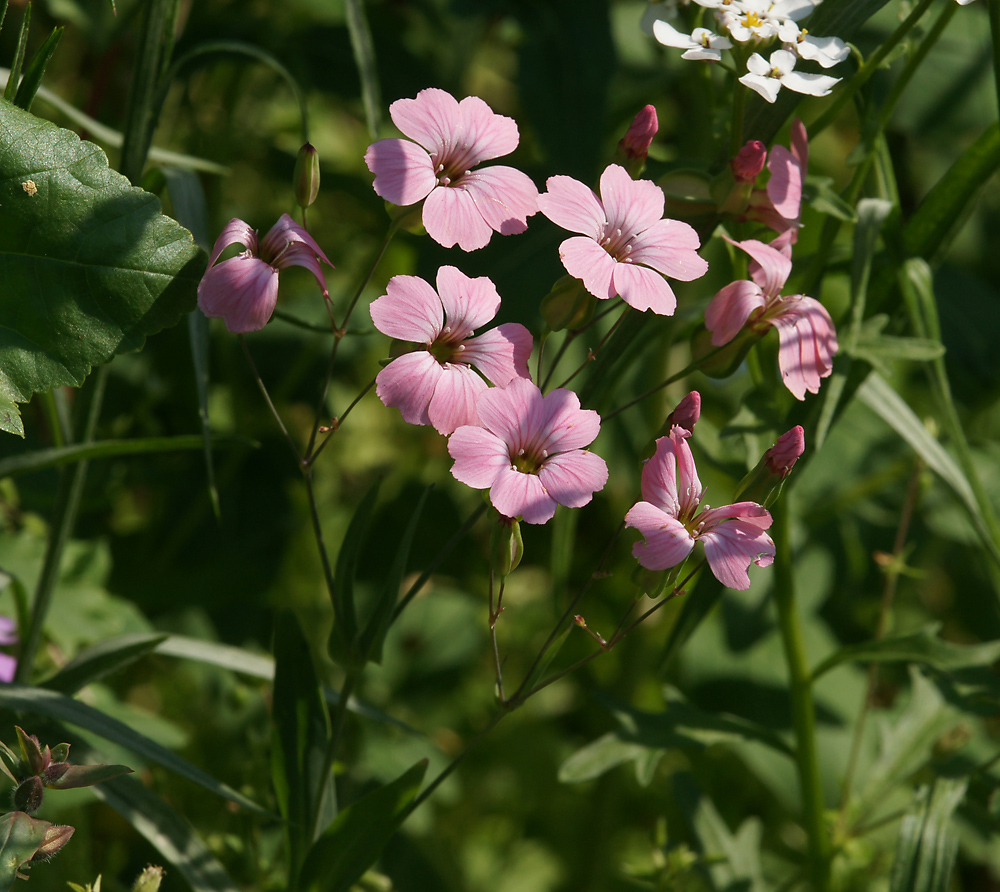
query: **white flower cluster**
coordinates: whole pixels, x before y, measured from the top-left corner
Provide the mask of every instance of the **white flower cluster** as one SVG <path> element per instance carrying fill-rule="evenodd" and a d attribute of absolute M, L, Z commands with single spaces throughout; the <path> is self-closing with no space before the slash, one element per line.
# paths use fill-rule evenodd
<path fill-rule="evenodd" d="M 796 23 L 811 13 L 821 0 L 695 0 L 698 5 L 712 9 L 719 26 L 717 33 L 705 28 L 697 28 L 690 34 L 681 33 L 661 17 L 652 22 L 652 33 L 661 44 L 685 50 L 681 58 L 708 61 L 719 61 L 723 50 L 732 49 L 734 43 L 754 47 L 779 41 L 783 47 L 771 53 L 768 61 L 755 51 L 747 60 L 748 73 L 738 79 L 770 102 L 774 102 L 782 86 L 796 92 L 819 96 L 827 95 L 839 79 L 825 75 L 796 72 L 794 68 L 798 58 L 814 61 L 824 68 L 830 68 L 848 57 L 850 48 L 837 37 L 814 37 Z"/>

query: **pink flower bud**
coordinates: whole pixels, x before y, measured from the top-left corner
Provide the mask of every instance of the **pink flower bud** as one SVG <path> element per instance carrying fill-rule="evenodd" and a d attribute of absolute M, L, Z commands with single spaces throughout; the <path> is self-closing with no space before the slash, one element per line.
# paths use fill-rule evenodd
<path fill-rule="evenodd" d="M 753 182 L 764 168 L 767 152 L 764 143 L 758 140 L 750 140 L 742 147 L 736 157 L 730 161 L 733 175 L 738 182 Z"/>
<path fill-rule="evenodd" d="M 635 117 L 626 134 L 619 144 L 619 148 L 627 160 L 645 160 L 650 145 L 658 129 L 658 122 L 655 107 L 647 104 Z"/>
<path fill-rule="evenodd" d="M 777 443 L 765 453 L 764 458 L 768 468 L 772 473 L 783 478 L 789 473 L 797 460 L 804 453 L 804 432 L 802 427 L 798 425 L 778 438 Z"/>
<path fill-rule="evenodd" d="M 690 434 L 700 417 L 701 401 L 700 394 L 696 391 L 692 391 L 680 401 L 675 409 L 668 415 L 665 426 L 667 433 L 674 426 L 678 426 Z"/>
<path fill-rule="evenodd" d="M 46 828 L 42 844 L 31 860 L 47 860 L 54 856 L 69 840 L 75 832 L 75 828 L 68 825 L 50 825 Z"/>

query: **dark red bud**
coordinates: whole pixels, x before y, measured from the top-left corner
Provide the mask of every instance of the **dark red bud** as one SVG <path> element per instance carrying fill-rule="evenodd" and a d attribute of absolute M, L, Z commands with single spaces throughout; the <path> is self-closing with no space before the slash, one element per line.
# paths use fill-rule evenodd
<path fill-rule="evenodd" d="M 735 179 L 739 182 L 753 182 L 764 168 L 767 154 L 765 144 L 758 140 L 750 140 L 742 147 L 737 155 L 731 162 L 731 168 Z"/>
<path fill-rule="evenodd" d="M 620 142 L 619 146 L 625 157 L 629 159 L 645 159 L 652 141 L 658 130 L 658 121 L 655 108 L 651 105 L 647 105 L 636 115 L 626 134 Z"/>
<path fill-rule="evenodd" d="M 767 450 L 764 457 L 768 468 L 773 474 L 780 475 L 782 478 L 788 474 L 799 457 L 803 454 L 805 446 L 803 428 L 797 425 L 779 438 L 774 446 Z"/>

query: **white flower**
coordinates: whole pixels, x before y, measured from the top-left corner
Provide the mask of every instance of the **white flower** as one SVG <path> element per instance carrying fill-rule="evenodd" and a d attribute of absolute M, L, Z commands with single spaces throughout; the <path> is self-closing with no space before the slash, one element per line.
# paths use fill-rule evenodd
<path fill-rule="evenodd" d="M 792 21 L 788 20 L 779 27 L 778 35 L 786 49 L 793 52 L 801 58 L 817 62 L 822 68 L 829 68 L 845 60 L 850 55 L 850 49 L 843 41 L 835 37 L 813 37 L 806 29 L 801 29 Z"/>
<path fill-rule="evenodd" d="M 672 47 L 686 49 L 681 58 L 689 60 L 719 61 L 721 57 L 721 51 L 732 47 L 731 41 L 717 35 L 705 28 L 697 28 L 689 35 L 678 31 L 665 21 L 659 20 L 653 24 L 653 32 L 656 39 L 662 44 Z"/>
<path fill-rule="evenodd" d="M 794 71 L 796 56 L 787 50 L 777 50 L 771 54 L 769 63 L 758 53 L 753 53 L 747 61 L 748 73 L 738 80 L 757 92 L 769 102 L 774 102 L 782 86 L 799 93 L 817 96 L 826 96 L 840 79 L 824 75 L 802 73 Z"/>

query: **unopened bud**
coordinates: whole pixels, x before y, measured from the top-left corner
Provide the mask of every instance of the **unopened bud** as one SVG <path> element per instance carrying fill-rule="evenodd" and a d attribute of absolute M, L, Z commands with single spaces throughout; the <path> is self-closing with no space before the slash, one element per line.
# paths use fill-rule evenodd
<path fill-rule="evenodd" d="M 35 853 L 31 860 L 48 860 L 61 850 L 66 844 L 75 832 L 75 828 L 68 825 L 51 825 L 46 829 L 42 844 Z"/>
<path fill-rule="evenodd" d="M 589 293 L 581 280 L 566 274 L 556 281 L 549 293 L 543 298 L 540 307 L 541 317 L 552 331 L 560 331 L 566 329 L 577 329 L 588 323 L 594 314 L 597 299 Z"/>
<path fill-rule="evenodd" d="M 47 748 L 43 751 L 36 736 L 27 734 L 21 727 L 15 725 L 15 730 L 17 735 L 23 763 L 27 772 L 34 775 L 41 774 L 51 760 L 51 755 Z"/>
<path fill-rule="evenodd" d="M 505 517 L 498 515 L 491 534 L 491 559 L 494 570 L 500 577 L 505 577 L 517 568 L 523 556 L 523 543 L 518 520 Z"/>
<path fill-rule="evenodd" d="M 44 790 L 41 778 L 37 776 L 32 776 L 21 782 L 15 789 L 13 799 L 15 809 L 30 814 L 34 813 L 40 806 L 43 800 Z"/>
<path fill-rule="evenodd" d="M 307 142 L 300 149 L 296 161 L 293 178 L 296 201 L 300 207 L 306 208 L 312 205 L 316 199 L 320 185 L 320 171 L 318 153 L 314 146 Z"/>
<path fill-rule="evenodd" d="M 731 169 L 735 179 L 740 183 L 753 182 L 763 169 L 766 161 L 767 152 L 764 143 L 758 140 L 751 140 L 744 145 L 730 163 Z"/>
<path fill-rule="evenodd" d="M 635 117 L 627 132 L 617 147 L 616 158 L 628 171 L 634 178 L 640 173 L 646 160 L 651 143 L 658 130 L 658 122 L 655 108 L 651 105 L 646 105 Z"/>
<path fill-rule="evenodd" d="M 805 446 L 804 439 L 804 430 L 799 424 L 779 437 L 775 445 L 765 452 L 764 459 L 770 471 L 776 475 L 780 475 L 782 479 L 789 473 L 797 460 L 803 454 Z"/>
<path fill-rule="evenodd" d="M 165 873 L 164 868 L 160 866 L 148 865 L 136 880 L 132 888 L 132 892 L 158 892 Z"/>
<path fill-rule="evenodd" d="M 689 433 L 693 433 L 694 426 L 700 418 L 701 404 L 701 398 L 699 392 L 691 391 L 679 402 L 677 406 L 668 416 L 665 423 L 665 433 L 668 433 L 673 426 L 678 426 Z"/>
<path fill-rule="evenodd" d="M 767 450 L 753 470 L 741 481 L 734 499 L 745 501 L 754 501 L 766 507 L 774 503 L 780 493 L 783 482 L 798 459 L 804 452 L 804 432 L 801 426 L 797 426 L 780 436 L 774 446 Z"/>

